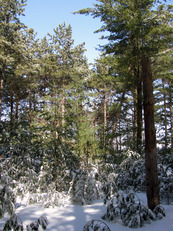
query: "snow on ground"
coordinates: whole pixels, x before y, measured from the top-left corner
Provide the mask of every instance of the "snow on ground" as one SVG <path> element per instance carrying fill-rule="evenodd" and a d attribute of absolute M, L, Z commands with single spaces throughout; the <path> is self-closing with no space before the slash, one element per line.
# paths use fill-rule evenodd
<path fill-rule="evenodd" d="M 105 205 L 103 205 L 103 200 L 99 200 L 94 203 L 95 204 L 82 206 L 77 205 L 73 205 L 66 202 L 63 207 L 49 208 L 43 208 L 39 205 L 28 205 L 30 206 L 23 205 L 19 207 L 16 211 L 17 215 L 21 218 L 25 227 L 33 221 L 37 219 L 41 216 L 46 216 L 49 222 L 49 224 L 46 230 L 49 231 L 82 231 L 83 227 L 89 220 L 93 219 L 97 219 L 101 220 L 101 216 L 105 213 L 106 209 Z M 173 205 L 166 205 L 164 207 L 166 211 L 166 217 L 161 220 L 153 222 L 152 224 L 148 224 L 137 230 L 142 231 L 173 231 Z M 133 231 L 133 229 L 126 227 L 119 223 L 115 223 L 104 221 L 109 227 L 113 231 Z M 4 224 L 5 218 L 0 220 L 0 231 L 2 230 Z M 146 201 L 145 194 L 139 193 L 139 197 L 145 201 Z"/>

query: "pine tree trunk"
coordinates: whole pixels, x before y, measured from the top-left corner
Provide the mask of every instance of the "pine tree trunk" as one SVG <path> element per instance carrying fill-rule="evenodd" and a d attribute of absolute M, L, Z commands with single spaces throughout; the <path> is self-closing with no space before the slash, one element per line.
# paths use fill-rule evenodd
<path fill-rule="evenodd" d="M 138 37 L 136 37 L 133 41 L 133 50 L 134 56 L 137 56 L 138 58 L 137 65 L 135 65 L 134 72 L 136 87 L 137 91 L 136 108 L 136 114 L 137 119 L 136 123 L 137 127 L 136 132 L 136 144 L 135 144 L 137 152 L 140 153 L 141 153 L 142 145 L 142 110 L 142 83 L 140 69 L 140 61 L 139 54 L 140 54 L 139 50 L 139 46 L 140 42 Z"/>
<path fill-rule="evenodd" d="M 65 128 L 65 89 L 64 80 L 63 78 L 63 83 L 62 92 L 63 90 L 62 95 L 61 108 L 62 118 L 62 122 L 61 120 L 62 126 L 62 132 L 64 135 L 65 131 L 64 128 L 65 130 L 64 126 Z"/>
<path fill-rule="evenodd" d="M 37 106 L 36 97 L 36 93 L 34 92 L 33 98 L 34 96 L 33 103 L 33 109 L 35 113 L 36 111 L 36 104 Z"/>
<path fill-rule="evenodd" d="M 11 109 L 10 114 L 10 128 L 13 129 L 14 121 L 13 115 L 14 105 L 14 97 L 13 92 L 11 92 L 10 97 L 10 111 Z"/>
<path fill-rule="evenodd" d="M 2 67 L 0 79 L 0 119 L 1 121 L 2 110 L 2 106 L 3 92 L 4 83 L 5 73 L 5 64 L 3 64 Z"/>
<path fill-rule="evenodd" d="M 148 206 L 152 211 L 159 203 L 159 195 L 158 178 L 157 161 L 156 140 L 156 134 L 154 124 L 154 102 L 153 93 L 152 78 L 151 65 L 150 61 L 148 57 L 143 56 L 141 61 L 142 69 L 143 91 L 143 99 L 144 111 L 145 133 L 145 156 L 146 178 L 146 188 L 147 194 Z"/>
<path fill-rule="evenodd" d="M 19 107 L 19 102 L 18 98 L 14 101 L 16 101 L 15 110 L 15 119 L 18 120 L 18 113 L 19 109 L 18 111 Z"/>
<path fill-rule="evenodd" d="M 4 83 L 3 77 L 0 81 L 0 121 L 1 119 L 2 109 L 2 105 L 3 91 L 3 81 Z"/>
<path fill-rule="evenodd" d="M 170 106 L 170 111 L 171 125 L 171 147 L 173 150 L 173 115 L 172 100 L 172 82 L 170 79 L 169 84 L 169 92 Z"/>
<path fill-rule="evenodd" d="M 133 119 L 132 117 L 133 121 L 133 138 L 134 146 L 134 150 L 137 151 L 137 113 L 138 115 L 137 110 L 138 110 L 137 105 L 137 89 L 136 84 L 134 84 L 133 99 L 134 108 Z"/>
<path fill-rule="evenodd" d="M 121 134 L 121 120 L 119 120 L 119 135 L 120 133 L 119 138 L 119 151 L 123 150 L 122 149 L 122 145 Z"/>
<path fill-rule="evenodd" d="M 30 125 L 32 122 L 32 100 L 31 93 L 31 89 L 29 86 L 29 119 Z M 29 81 L 31 84 L 31 73 L 29 76 Z"/>
<path fill-rule="evenodd" d="M 142 121 L 142 85 L 141 76 L 139 71 L 139 67 L 138 65 L 137 78 L 137 149 L 138 153 L 141 153 L 142 145 L 142 124 L 143 126 Z"/>
<path fill-rule="evenodd" d="M 103 137 L 104 141 L 103 139 L 104 145 L 104 151 L 106 151 L 106 133 L 107 119 L 107 102 L 106 93 L 104 90 L 104 127 L 103 134 L 104 132 Z"/>
<path fill-rule="evenodd" d="M 113 128 L 112 133 L 114 134 L 117 128 L 118 121 L 120 117 L 121 113 L 122 106 L 124 101 L 126 91 L 126 87 L 125 86 L 122 94 L 121 99 L 121 100 L 116 113 L 116 118 Z M 110 145 L 114 144 L 113 143 L 114 137 L 112 137 L 110 141 Z"/>
<path fill-rule="evenodd" d="M 165 87 L 164 80 L 162 80 L 163 94 L 164 108 L 164 120 L 165 134 L 164 141 L 165 139 L 165 147 L 166 149 L 168 145 L 167 140 L 167 136 L 168 138 L 167 133 L 168 135 L 167 126 L 167 115 L 166 100 Z"/>

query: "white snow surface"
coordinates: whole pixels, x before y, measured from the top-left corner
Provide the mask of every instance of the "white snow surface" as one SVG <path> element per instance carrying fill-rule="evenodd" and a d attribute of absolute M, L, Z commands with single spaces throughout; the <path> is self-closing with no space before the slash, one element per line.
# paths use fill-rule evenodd
<path fill-rule="evenodd" d="M 16 214 L 23 220 L 24 227 L 37 219 L 41 216 L 46 216 L 49 223 L 46 231 L 82 231 L 85 224 L 90 220 L 95 219 L 102 220 L 101 217 L 106 211 L 106 207 L 103 203 L 103 200 L 98 200 L 93 203 L 94 204 L 81 206 L 79 205 L 74 205 L 69 202 L 71 201 L 66 201 L 62 207 L 49 208 L 45 208 L 41 207 L 42 206 L 38 204 L 32 205 L 25 205 L 25 203 L 21 204 L 21 206 L 16 209 Z M 165 209 L 166 213 L 166 217 L 161 220 L 158 220 L 144 226 L 144 227 L 137 229 L 140 231 L 173 231 L 173 205 L 162 205 Z M 122 225 L 121 222 L 115 223 L 106 221 L 102 221 L 107 224 L 112 231 L 133 231 L 134 229 L 129 228 Z M 7 216 L 0 220 L 0 231 L 2 231 L 4 224 L 5 220 L 7 220 Z M 145 194 L 141 193 L 137 195 L 146 202 L 146 198 Z"/>

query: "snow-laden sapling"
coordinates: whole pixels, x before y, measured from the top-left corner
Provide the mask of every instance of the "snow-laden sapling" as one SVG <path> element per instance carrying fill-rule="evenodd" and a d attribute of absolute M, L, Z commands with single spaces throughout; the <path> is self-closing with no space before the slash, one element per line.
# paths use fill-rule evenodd
<path fill-rule="evenodd" d="M 37 219 L 37 220 L 33 222 L 29 225 L 26 226 L 27 231 L 38 231 L 40 226 L 42 226 L 40 227 L 44 230 L 46 230 L 48 223 L 48 221 L 46 217 L 41 216 L 41 217 Z"/>
<path fill-rule="evenodd" d="M 122 190 L 127 192 L 131 189 L 132 189 L 136 191 L 145 191 L 145 165 L 144 158 L 142 158 L 142 156 L 135 152 L 128 150 L 124 153 L 122 155 L 123 160 L 120 164 L 120 168 L 118 172 L 118 176 L 116 182 L 116 184 L 119 190 Z"/>
<path fill-rule="evenodd" d="M 24 230 L 22 221 L 21 220 L 19 216 L 18 217 L 15 213 L 10 217 L 11 218 L 7 220 L 4 226 L 3 231 L 12 231 L 10 230 L 22 231 Z"/>
<path fill-rule="evenodd" d="M 47 193 L 45 193 L 39 194 L 41 193 L 34 194 L 30 194 L 28 198 L 27 204 L 34 204 L 38 203 L 42 204 L 42 206 L 46 208 L 53 207 L 64 206 L 64 202 L 65 196 L 66 196 L 64 192 L 61 192 L 61 193 L 55 190 L 53 186 L 49 189 Z"/>
<path fill-rule="evenodd" d="M 11 215 L 12 215 L 15 209 L 14 203 L 15 201 L 13 193 L 11 187 L 9 185 L 2 186 L 0 186 L 0 217 L 1 219 L 6 212 L 10 214 Z"/>
<path fill-rule="evenodd" d="M 107 181 L 104 182 L 102 188 L 103 194 L 104 192 L 104 204 L 108 203 L 107 202 L 107 200 L 109 200 L 112 195 L 114 195 L 117 190 L 116 183 L 115 184 L 117 176 L 115 173 L 110 173 L 107 177 Z"/>
<path fill-rule="evenodd" d="M 132 192 L 126 195 L 123 194 L 123 192 L 118 192 L 116 195 L 111 198 L 107 206 L 107 210 L 105 214 L 101 218 L 104 219 L 115 222 L 121 219 L 122 223 L 126 226 L 130 227 L 131 228 L 138 228 L 144 226 L 145 223 L 150 223 L 165 216 L 165 212 L 163 208 L 160 206 L 156 207 L 154 211 L 151 211 L 147 206 L 143 205 L 142 201 L 139 199 L 137 195 Z"/>
<path fill-rule="evenodd" d="M 88 222 L 87 222 L 84 227 L 83 230 L 84 231 L 111 231 L 107 224 L 100 220 L 92 220 Z"/>
<path fill-rule="evenodd" d="M 70 196 L 72 201 L 75 203 L 84 205 L 85 204 L 90 204 L 93 200 L 98 199 L 99 195 L 99 191 L 97 187 L 94 173 L 91 171 L 84 171 L 83 169 L 79 169 L 73 172 L 72 173 L 72 179 L 68 193 Z"/>
<path fill-rule="evenodd" d="M 99 198 L 100 197 L 99 190 L 99 185 L 97 184 L 98 182 L 96 180 L 95 176 L 95 172 L 90 169 L 90 172 L 88 169 L 87 174 L 88 172 L 85 186 L 85 200 L 87 204 L 93 203 L 91 202 Z"/>
<path fill-rule="evenodd" d="M 153 211 L 153 212 L 156 216 L 157 219 L 161 219 L 166 216 L 166 214 L 164 209 L 161 205 L 157 205 L 159 206 L 156 206 L 154 210 Z"/>
<path fill-rule="evenodd" d="M 169 163 L 169 164 L 164 166 L 160 164 L 159 167 L 159 172 L 160 190 L 160 198 L 162 203 L 171 204 L 173 201 L 173 163 Z"/>
<path fill-rule="evenodd" d="M 85 186 L 87 177 L 87 173 L 81 169 L 77 170 L 76 171 L 76 172 L 71 173 L 73 174 L 73 178 L 71 184 L 71 188 L 70 186 L 69 192 L 68 192 L 71 197 L 73 202 L 76 203 L 82 204 L 82 205 L 86 204 L 85 197 L 84 199 L 85 190 Z"/>
<path fill-rule="evenodd" d="M 24 229 L 24 227 L 22 221 L 19 216 L 18 217 L 15 213 L 10 217 L 11 218 L 7 220 L 4 226 L 3 231 L 14 231 L 12 230 L 19 231 L 23 231 Z M 48 221 L 46 217 L 41 216 L 41 217 L 37 219 L 37 220 L 26 226 L 26 230 L 29 231 L 38 231 L 40 226 L 43 230 L 46 230 L 48 223 Z"/>

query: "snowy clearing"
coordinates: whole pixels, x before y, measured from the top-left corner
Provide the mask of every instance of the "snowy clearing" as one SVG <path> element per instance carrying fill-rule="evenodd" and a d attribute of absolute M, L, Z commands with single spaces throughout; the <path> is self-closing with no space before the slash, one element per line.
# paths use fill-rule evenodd
<path fill-rule="evenodd" d="M 81 205 L 73 205 L 66 201 L 63 207 L 49 208 L 44 208 L 37 204 L 35 205 L 31 205 L 27 206 L 24 204 L 17 208 L 16 213 L 23 221 L 24 227 L 37 219 L 41 216 L 46 216 L 49 222 L 49 224 L 46 230 L 49 231 L 82 231 L 83 227 L 88 221 L 93 219 L 97 219 L 101 220 L 101 216 L 105 213 L 106 209 L 106 205 L 103 205 L 103 200 L 99 200 L 91 205 L 79 206 Z M 154 230 L 161 231 L 165 230 L 166 231 L 173 231 L 173 205 L 164 205 L 166 212 L 166 217 L 161 220 L 153 222 L 152 224 L 148 224 L 139 229 L 142 231 L 149 231 Z M 120 223 L 115 223 L 104 221 L 109 227 L 113 231 L 123 231 L 134 230 L 124 226 Z M 2 231 L 4 223 L 7 217 L 0 220 L 0 231 Z M 141 193 L 140 192 L 139 196 L 142 200 L 146 201 L 145 194 Z"/>

